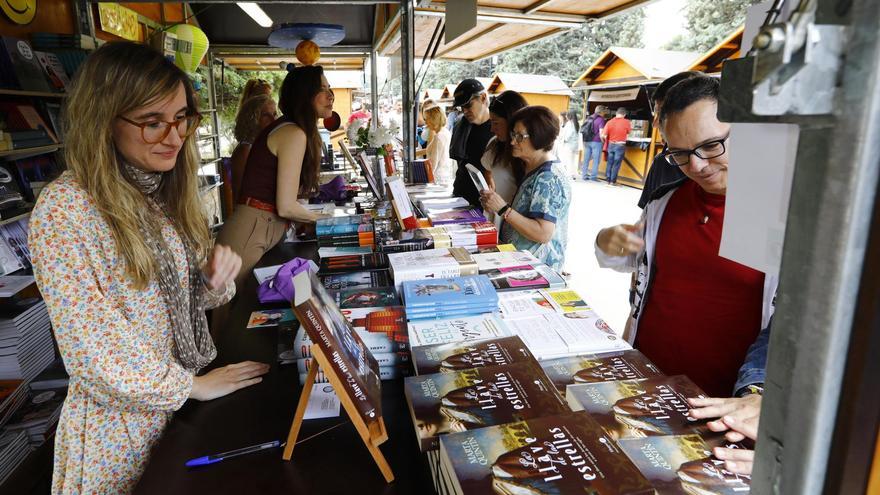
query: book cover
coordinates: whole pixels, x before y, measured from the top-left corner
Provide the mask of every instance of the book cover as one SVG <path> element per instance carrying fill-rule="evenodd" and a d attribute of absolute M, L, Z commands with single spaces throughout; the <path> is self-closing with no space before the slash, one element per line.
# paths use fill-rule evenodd
<path fill-rule="evenodd" d="M 306 332 L 300 327 L 294 327 L 287 323 L 279 325 L 279 343 L 278 348 L 279 360 L 283 365 L 301 359 L 312 357 L 310 348 L 313 343 Z M 371 333 L 365 330 L 354 329 L 368 350 L 374 354 L 404 352 L 408 350 L 407 342 L 399 342 L 391 339 L 381 333 Z"/>
<path fill-rule="evenodd" d="M 404 302 L 407 309 L 428 308 L 434 308 L 467 304 L 472 305 L 497 305 L 497 293 L 488 278 L 484 274 L 475 276 L 457 277 L 442 279 L 404 281 L 402 285 Z"/>
<path fill-rule="evenodd" d="M 54 90 L 61 92 L 65 91 L 70 81 L 59 59 L 54 53 L 38 51 L 33 51 L 41 66 L 46 77 Z"/>
<path fill-rule="evenodd" d="M 469 306 L 471 305 L 456 306 L 447 308 L 411 310 L 407 310 L 407 319 L 412 322 L 413 321 L 431 319 L 431 320 L 446 319 L 458 317 L 472 316 L 495 313 L 497 307 L 493 305 L 485 305 Z"/>
<path fill-rule="evenodd" d="M 20 291 L 34 283 L 34 277 L 26 275 L 16 276 L 0 276 L 0 297 L 12 297 Z"/>
<path fill-rule="evenodd" d="M 389 287 L 393 286 L 393 281 L 388 270 L 378 270 L 374 271 L 361 271 L 344 273 L 322 274 L 318 274 L 326 290 L 333 290 L 368 288 L 374 288 Z"/>
<path fill-rule="evenodd" d="M 522 318 L 504 320 L 513 333 L 521 337 L 540 360 L 590 353 L 610 352 L 631 349 L 630 345 L 611 330 L 604 321 L 598 318 L 581 318 L 586 312 L 565 313 L 567 314 L 548 313 Z"/>
<path fill-rule="evenodd" d="M 343 315 L 357 331 L 363 330 L 370 333 L 384 334 L 390 340 L 404 343 L 408 342 L 406 316 L 404 308 L 400 306 L 390 306 L 374 308 L 350 308 L 341 310 Z"/>
<path fill-rule="evenodd" d="M 397 293 L 393 287 L 380 287 L 376 288 L 366 288 L 346 289 L 330 292 L 336 305 L 340 309 L 367 308 L 373 308 L 400 305 L 400 300 Z"/>
<path fill-rule="evenodd" d="M 389 266 L 387 255 L 383 253 L 371 253 L 365 254 L 346 255 L 322 258 L 319 263 L 319 274 L 328 273 L 338 273 L 354 271 L 374 270 L 387 269 Z"/>
<path fill-rule="evenodd" d="M 584 410 L 590 413 L 612 437 L 617 439 L 661 435 L 668 435 L 698 433 L 709 433 L 705 420 L 694 420 L 688 416 L 689 407 L 686 398 L 706 397 L 702 390 L 683 374 L 670 377 L 660 377 L 641 380 L 629 380 L 569 385 L 566 391 L 566 398 L 572 410 Z"/>
<path fill-rule="evenodd" d="M 320 237 L 345 235 L 350 234 L 354 234 L 373 233 L 373 227 L 372 223 L 364 223 L 360 224 L 348 223 L 342 224 L 318 225 L 316 228 L 316 236 Z"/>
<path fill-rule="evenodd" d="M 638 350 L 633 349 L 617 352 L 594 354 L 580 355 L 541 361 L 540 365 L 559 391 L 564 395 L 567 386 L 574 384 L 651 378 L 664 375 L 659 369 Z"/>
<path fill-rule="evenodd" d="M 591 311 L 592 309 L 589 305 L 575 290 L 569 289 L 548 289 L 543 291 L 549 300 L 554 303 L 563 313 L 582 311 Z"/>
<path fill-rule="evenodd" d="M 570 411 L 563 399 L 538 367 L 531 363 L 515 363 L 510 365 L 479 368 L 411 377 L 404 380 L 404 388 L 422 451 L 433 450 L 438 447 L 437 436 L 451 432 L 463 431 L 543 416 L 547 416 Z"/>
<path fill-rule="evenodd" d="M 323 247 L 318 249 L 318 255 L 321 260 L 326 258 L 343 257 L 347 256 L 367 254 L 371 253 L 371 249 L 367 247 Z"/>
<path fill-rule="evenodd" d="M 486 270 L 484 274 L 488 276 L 497 290 L 502 291 L 513 290 L 566 287 L 566 281 L 550 267 L 541 263 L 533 263 L 524 265 L 504 267 L 495 269 Z"/>
<path fill-rule="evenodd" d="M 260 310 L 252 312 L 249 318 L 246 328 L 261 328 L 277 326 L 282 323 L 286 323 L 291 321 L 295 321 L 295 317 L 292 310 L 284 308 L 286 309 L 268 310 Z"/>
<path fill-rule="evenodd" d="M 623 452 L 586 413 L 579 412 L 560 414 L 446 435 L 440 438 L 441 463 L 450 473 L 455 493 L 460 495 L 495 494 L 538 495 L 543 494 L 566 495 L 646 495 L 655 493 L 652 486 Z"/>
<path fill-rule="evenodd" d="M 468 163 L 465 165 L 469 175 L 477 190 L 477 191 L 482 192 L 489 189 L 489 187 L 484 177 L 482 172 L 476 167 L 472 164 Z"/>
<path fill-rule="evenodd" d="M 415 347 L 412 351 L 412 361 L 417 374 L 429 374 L 481 367 L 506 365 L 518 362 L 535 362 L 535 358 L 521 339 L 515 336 L 476 341 L 460 342 Z"/>
<path fill-rule="evenodd" d="M 461 342 L 508 336 L 513 335 L 505 323 L 501 320 L 491 315 L 474 316 L 427 321 L 409 322 L 408 327 L 409 343 L 413 348 L 417 346 Z"/>
<path fill-rule="evenodd" d="M 395 283 L 399 290 L 402 290 L 402 282 L 410 280 L 437 279 L 476 275 L 476 266 L 467 250 L 459 247 L 450 247 L 388 254 L 389 264 L 391 268 Z"/>
<path fill-rule="evenodd" d="M 432 224 L 433 225 L 439 225 L 461 223 L 486 222 L 487 220 L 481 210 L 470 208 L 466 209 L 457 209 L 440 213 L 429 213 L 428 217 Z"/>
<path fill-rule="evenodd" d="M 312 342 L 321 349 L 330 362 L 333 369 L 323 371 L 337 375 L 344 386 L 337 393 L 347 395 L 357 410 L 360 417 L 370 430 L 374 428 L 384 429 L 381 425 L 381 392 L 378 365 L 367 347 L 339 310 L 334 300 L 321 285 L 315 275 L 306 271 L 298 274 L 293 279 L 295 292 L 294 305 L 294 313 Z"/>
<path fill-rule="evenodd" d="M 479 272 L 484 273 L 502 268 L 507 268 L 528 265 L 533 265 L 541 262 L 529 251 L 499 251 L 499 252 L 475 254 L 472 256 L 477 265 Z"/>
<path fill-rule="evenodd" d="M 699 435 L 656 436 L 641 438 L 622 439 L 618 443 L 621 449 L 653 486 L 659 495 L 736 495 L 749 493 L 751 480 L 749 476 L 734 474 L 724 469 L 724 463 L 713 456 L 712 451 L 715 447 L 742 448 L 742 445 L 726 442 L 720 435 L 704 438 Z"/>
<path fill-rule="evenodd" d="M 50 92 L 51 89 L 40 64 L 31 46 L 27 41 L 3 35 L 0 39 L 1 48 L 0 53 L 3 58 L 3 64 L 12 70 L 3 75 L 7 85 L 13 89 Z"/>
<path fill-rule="evenodd" d="M 539 290 L 523 290 L 517 291 L 502 292 L 498 293 L 499 301 L 498 300 L 499 307 L 502 317 L 506 320 L 511 320 L 525 318 L 531 318 L 545 314 L 554 314 L 558 312 L 552 301 L 548 299 L 544 292 Z"/>

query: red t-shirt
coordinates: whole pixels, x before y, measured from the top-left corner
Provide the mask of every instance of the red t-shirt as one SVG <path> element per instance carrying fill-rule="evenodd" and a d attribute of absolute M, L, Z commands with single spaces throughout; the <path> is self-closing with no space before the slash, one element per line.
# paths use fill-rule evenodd
<path fill-rule="evenodd" d="M 614 117 L 604 127 L 608 142 L 625 142 L 631 129 L 631 124 L 629 120 L 622 117 Z"/>
<path fill-rule="evenodd" d="M 740 264 L 718 256 L 724 213 L 724 196 L 707 193 L 694 182 L 688 180 L 671 197 L 664 213 L 656 242 L 653 276 L 646 306 L 642 308 L 635 345 L 667 375 L 686 374 L 710 396 L 729 397 L 748 348 L 755 340 L 761 328 L 764 274 Z"/>

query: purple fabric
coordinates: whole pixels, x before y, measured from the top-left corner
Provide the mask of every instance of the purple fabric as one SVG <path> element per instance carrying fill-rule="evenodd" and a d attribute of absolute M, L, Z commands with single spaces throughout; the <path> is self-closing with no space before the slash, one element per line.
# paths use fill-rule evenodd
<path fill-rule="evenodd" d="M 257 291 L 258 295 L 258 299 L 261 303 L 292 302 L 294 298 L 294 289 L 292 279 L 295 275 L 307 270 L 311 270 L 314 274 L 319 269 L 313 261 L 301 258 L 294 258 L 280 266 L 274 277 L 270 278 L 259 285 Z"/>
<path fill-rule="evenodd" d="M 320 186 L 318 194 L 309 201 L 313 203 L 324 203 L 329 202 L 342 201 L 347 199 L 347 192 L 345 188 L 345 181 L 342 176 L 337 175 L 334 179 L 327 183 Z"/>
<path fill-rule="evenodd" d="M 592 124 L 594 132 L 594 136 L 592 140 L 594 142 L 601 142 L 601 138 L 600 133 L 602 129 L 606 124 L 606 120 L 600 116 L 596 116 Z"/>

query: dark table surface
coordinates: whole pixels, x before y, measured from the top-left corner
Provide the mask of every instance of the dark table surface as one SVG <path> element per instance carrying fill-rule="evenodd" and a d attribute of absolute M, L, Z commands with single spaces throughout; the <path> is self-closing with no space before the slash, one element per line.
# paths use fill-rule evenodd
<path fill-rule="evenodd" d="M 143 494 L 245 493 L 350 494 L 429 494 L 434 492 L 425 456 L 420 454 L 403 391 L 403 379 L 382 382 L 383 414 L 389 439 L 380 447 L 395 475 L 395 481 L 387 485 L 343 409 L 337 418 L 304 421 L 291 462 L 284 462 L 281 448 L 248 455 L 198 468 L 188 468 L 183 465 L 189 459 L 265 442 L 286 438 L 301 390 L 296 365 L 279 366 L 276 361 L 277 328 L 245 329 L 250 312 L 264 307 L 256 299 L 256 280 L 251 276 L 233 303 L 229 317 L 216 336 L 219 355 L 211 367 L 249 360 L 271 363 L 273 367 L 261 383 L 209 402 L 188 401 L 174 416 L 152 453 L 147 467 L 134 493 Z M 296 256 L 317 259 L 317 243 L 281 244 L 266 254 L 258 266 L 279 264 Z"/>

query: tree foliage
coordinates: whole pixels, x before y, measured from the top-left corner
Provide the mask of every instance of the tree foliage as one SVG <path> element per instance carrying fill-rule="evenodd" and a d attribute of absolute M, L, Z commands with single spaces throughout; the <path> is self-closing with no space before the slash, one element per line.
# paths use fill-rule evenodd
<path fill-rule="evenodd" d="M 748 7 L 760 2 L 760 0 L 688 0 L 685 8 L 686 24 L 684 34 L 677 36 L 663 48 L 674 50 L 705 52 L 721 41 L 744 23 Z"/>

